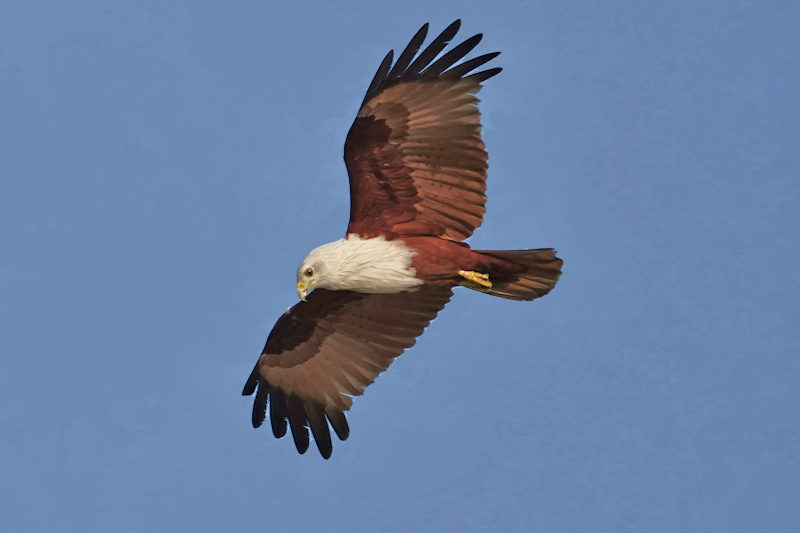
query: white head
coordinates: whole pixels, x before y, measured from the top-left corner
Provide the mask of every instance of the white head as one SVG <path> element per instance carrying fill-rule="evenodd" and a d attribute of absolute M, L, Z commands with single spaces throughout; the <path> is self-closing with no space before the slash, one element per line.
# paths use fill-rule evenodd
<path fill-rule="evenodd" d="M 297 292 L 301 300 L 305 300 L 309 292 L 318 288 L 333 290 L 348 290 L 367 293 L 393 293 L 407 291 L 418 286 L 423 282 L 415 277 L 416 271 L 410 265 L 415 252 L 399 240 L 386 241 L 384 237 L 364 239 L 353 233 L 345 238 L 325 244 L 314 249 L 306 257 L 297 271 Z"/>
<path fill-rule="evenodd" d="M 319 252 L 324 245 L 311 251 L 306 257 L 298 269 L 297 274 L 297 292 L 300 299 L 306 301 L 307 294 L 315 288 L 326 288 L 327 282 L 325 273 L 328 269 L 327 262 L 324 257 L 325 254 Z"/>

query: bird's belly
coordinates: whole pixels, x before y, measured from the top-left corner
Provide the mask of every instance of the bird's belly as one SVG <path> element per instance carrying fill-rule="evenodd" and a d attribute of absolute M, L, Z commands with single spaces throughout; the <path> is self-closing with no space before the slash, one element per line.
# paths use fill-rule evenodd
<path fill-rule="evenodd" d="M 467 244 L 436 237 L 412 237 L 406 239 L 406 245 L 415 251 L 411 264 L 412 268 L 416 271 L 416 275 L 426 283 L 451 282 L 458 279 L 458 269 L 470 269 L 474 265 L 476 253 L 471 250 Z"/>

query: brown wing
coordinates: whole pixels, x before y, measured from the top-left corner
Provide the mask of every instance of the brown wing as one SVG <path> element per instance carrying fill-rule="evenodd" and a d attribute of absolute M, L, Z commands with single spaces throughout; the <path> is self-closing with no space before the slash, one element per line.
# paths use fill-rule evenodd
<path fill-rule="evenodd" d="M 253 427 L 259 427 L 264 420 L 268 403 L 273 434 L 279 438 L 286 434 L 288 420 L 297 450 L 303 454 L 309 446 L 309 425 L 322 457 L 329 458 L 332 450 L 328 421 L 341 441 L 348 437 L 349 431 L 344 412 L 350 408 L 353 396 L 357 396 L 407 348 L 411 347 L 424 329 L 445 305 L 452 294 L 450 288 L 423 288 L 418 291 L 395 294 L 365 294 L 347 291 L 332 291 L 317 289 L 310 294 L 307 302 L 301 302 L 290 309 L 278 320 L 269 336 L 265 347 L 243 390 L 243 395 L 256 394 L 252 417 Z"/>
<path fill-rule="evenodd" d="M 482 35 L 475 35 L 433 62 L 458 31 L 461 21 L 455 21 L 414 59 L 427 33 L 427 23 L 419 30 L 392 67 L 392 51 L 385 58 L 368 89 L 362 106 L 347 136 L 344 156 L 350 179 L 351 208 L 348 232 L 368 237 L 379 235 L 434 235 L 461 241 L 468 237 L 481 223 L 485 208 L 487 156 L 481 137 L 477 94 L 483 81 L 500 72 L 500 67 L 466 75 L 500 53 L 490 53 L 455 65 L 478 44 Z"/>

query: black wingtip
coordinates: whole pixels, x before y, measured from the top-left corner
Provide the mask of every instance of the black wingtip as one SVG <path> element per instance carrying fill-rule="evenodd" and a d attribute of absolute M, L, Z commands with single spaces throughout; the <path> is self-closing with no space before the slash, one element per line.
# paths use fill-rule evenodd
<path fill-rule="evenodd" d="M 471 50 L 477 46 L 482 38 L 482 34 L 476 34 L 455 47 L 427 67 L 421 74 L 426 77 L 434 77 L 438 76 L 444 71 L 452 66 L 468 54 Z"/>
<path fill-rule="evenodd" d="M 287 419 L 279 417 L 273 417 L 271 414 L 270 421 L 271 427 L 274 437 L 279 439 L 285 436 L 287 432 Z"/>
<path fill-rule="evenodd" d="M 372 80 L 362 102 L 361 107 L 383 91 L 395 85 L 420 79 L 431 80 L 442 79 L 457 80 L 497 56 L 500 52 L 488 54 L 456 64 L 460 61 L 481 41 L 483 34 L 479 33 L 467 39 L 436 60 L 439 55 L 450 43 L 460 29 L 462 19 L 456 19 L 449 25 L 425 48 L 421 49 L 429 29 L 429 23 L 423 24 L 397 58 L 395 65 L 391 64 L 393 53 L 387 54 Z M 469 79 L 483 81 L 497 74 L 500 70 L 490 69 L 473 75 Z"/>
<path fill-rule="evenodd" d="M 488 69 L 468 76 L 463 79 L 466 79 L 474 80 L 480 83 L 500 73 L 503 69 L 500 67 L 496 67 L 494 68 Z"/>
<path fill-rule="evenodd" d="M 385 81 L 391 67 L 393 58 L 394 51 L 390 50 L 384 58 L 375 74 L 362 102 L 361 107 L 365 105 L 367 101 L 380 92 L 381 88 Z"/>
<path fill-rule="evenodd" d="M 337 409 L 330 409 L 326 411 L 326 415 L 336 434 L 341 441 L 345 441 L 349 437 L 350 429 L 345 414 Z"/>
<path fill-rule="evenodd" d="M 429 24 L 426 22 L 416 33 L 409 42 L 398 58 L 391 70 L 387 76 L 386 80 L 390 82 L 401 79 L 403 73 L 419 50 L 427 35 Z"/>
<path fill-rule="evenodd" d="M 452 23 L 433 40 L 419 55 L 406 70 L 405 75 L 412 77 L 417 77 L 426 66 L 437 57 L 440 52 L 449 44 L 460 28 L 460 18 Z"/>
<path fill-rule="evenodd" d="M 254 401 L 252 413 L 252 424 L 253 428 L 257 428 L 261 426 L 266 417 L 266 412 L 268 392 L 266 387 L 262 385 L 259 387 Z"/>
<path fill-rule="evenodd" d="M 301 402 L 293 395 L 287 396 L 287 404 L 289 416 L 289 423 L 293 439 L 298 453 L 303 454 L 308 450 L 310 441 L 309 434 L 309 429 L 307 425 L 307 416 L 304 408 Z"/>
<path fill-rule="evenodd" d="M 307 420 L 318 449 L 323 458 L 328 459 L 332 453 L 332 443 L 329 428 L 325 417 L 324 408 L 319 404 L 307 400 L 304 405 Z"/>
<path fill-rule="evenodd" d="M 257 365 L 251 373 L 246 382 L 243 388 L 242 392 L 242 396 L 250 396 L 255 392 L 258 382 L 257 369 Z"/>
<path fill-rule="evenodd" d="M 286 405 L 286 398 L 282 391 L 278 389 L 274 389 L 271 394 L 269 405 L 270 409 L 270 422 L 273 435 L 277 438 L 282 438 L 287 433 L 287 423 L 288 411 Z"/>
<path fill-rule="evenodd" d="M 442 78 L 453 79 L 459 79 L 475 69 L 479 67 L 498 56 L 501 52 L 492 52 L 473 58 L 451 68 L 441 75 Z"/>

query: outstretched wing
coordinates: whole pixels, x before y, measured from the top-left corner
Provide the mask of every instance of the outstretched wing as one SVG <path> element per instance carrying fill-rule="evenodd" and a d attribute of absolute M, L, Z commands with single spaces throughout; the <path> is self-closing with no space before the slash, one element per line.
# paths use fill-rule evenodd
<path fill-rule="evenodd" d="M 427 48 L 417 55 L 427 33 L 427 23 L 420 29 L 392 66 L 393 51 L 385 57 L 368 89 L 363 103 L 346 139 L 344 156 L 350 179 L 351 208 L 348 232 L 370 237 L 381 235 L 433 235 L 460 241 L 468 237 L 481 223 L 485 208 L 487 156 L 481 137 L 477 94 L 483 81 L 500 72 L 500 67 L 469 74 L 475 69 L 497 56 L 499 52 L 482 55 L 458 64 L 480 41 L 482 34 L 471 37 L 434 61 L 458 31 L 460 24 L 458 19 L 441 33 Z"/>
<path fill-rule="evenodd" d="M 411 347 L 424 329 L 448 301 L 452 294 L 450 289 L 422 287 L 419 291 L 394 294 L 366 294 L 354 292 L 317 289 L 310 294 L 307 302 L 301 302 L 290 309 L 278 320 L 269 336 L 265 347 L 243 390 L 243 395 L 256 394 L 252 417 L 253 426 L 258 428 L 265 419 L 267 404 L 273 433 L 278 439 L 286 434 L 288 420 L 297 450 L 303 454 L 309 446 L 309 425 L 322 457 L 330 458 L 332 447 L 328 421 L 341 441 L 348 437 L 349 429 L 344 413 L 350 408 L 353 396 L 357 396 L 407 348 Z"/>

